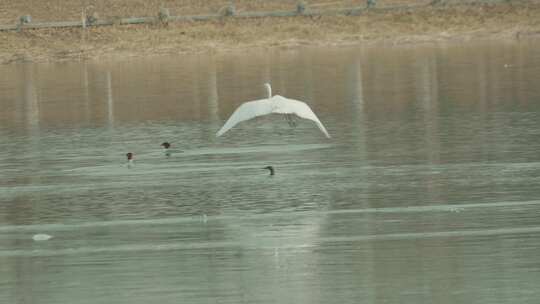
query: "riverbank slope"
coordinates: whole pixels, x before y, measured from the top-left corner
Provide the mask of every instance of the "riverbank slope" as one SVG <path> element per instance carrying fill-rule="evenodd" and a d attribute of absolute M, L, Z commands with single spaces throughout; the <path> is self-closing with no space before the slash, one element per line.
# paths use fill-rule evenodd
<path fill-rule="evenodd" d="M 316 46 L 382 43 L 395 44 L 446 41 L 464 41 L 474 39 L 522 39 L 540 36 L 540 3 L 522 2 L 511 4 L 476 4 L 444 6 L 428 6 L 414 9 L 366 12 L 357 16 L 279 17 L 252 18 L 248 19 L 224 18 L 212 21 L 197 21 L 171 22 L 167 25 L 159 24 L 102 26 L 98 27 L 42 29 L 0 32 L 0 64 L 29 61 L 38 62 L 164 55 L 200 52 L 221 52 L 233 50 L 247 50 L 271 47 L 294 47 L 304 45 Z M 73 16 L 58 14 L 59 18 Z"/>

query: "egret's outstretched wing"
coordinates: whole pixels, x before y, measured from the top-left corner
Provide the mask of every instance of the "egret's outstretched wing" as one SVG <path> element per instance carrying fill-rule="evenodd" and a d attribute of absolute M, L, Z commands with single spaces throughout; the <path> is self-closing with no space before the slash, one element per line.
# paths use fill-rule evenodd
<path fill-rule="evenodd" d="M 257 100 L 244 103 L 236 109 L 220 130 L 216 133 L 216 137 L 220 136 L 240 122 L 244 121 L 260 116 L 272 113 L 272 106 L 269 99 L 264 99 L 260 100 Z"/>
<path fill-rule="evenodd" d="M 308 105 L 304 102 L 292 99 L 289 99 L 279 95 L 274 95 L 271 99 L 273 107 L 272 113 L 289 114 L 294 114 L 302 118 L 307 119 L 314 121 L 327 138 L 330 138 L 330 136 L 326 129 Z"/>

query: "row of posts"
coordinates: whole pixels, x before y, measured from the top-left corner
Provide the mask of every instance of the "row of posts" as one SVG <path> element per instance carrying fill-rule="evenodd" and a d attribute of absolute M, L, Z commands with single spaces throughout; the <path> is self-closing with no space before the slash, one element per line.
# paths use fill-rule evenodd
<path fill-rule="evenodd" d="M 93 8 L 89 7 L 84 9 L 82 13 L 82 24 L 83 28 L 88 26 L 95 25 L 99 18 L 97 12 L 89 12 Z M 222 16 L 236 16 L 236 9 L 233 3 L 232 3 L 219 10 L 219 14 Z M 170 17 L 170 12 L 168 8 L 160 8 L 157 16 L 159 21 L 163 23 L 167 23 Z M 17 29 L 20 30 L 23 25 L 32 23 L 32 19 L 30 15 L 25 15 L 20 17 Z M 301 1 L 296 4 L 296 13 L 300 15 L 304 14 L 308 8 L 306 2 Z M 374 8 L 376 4 L 376 0 L 366 0 L 366 8 Z"/>
<path fill-rule="evenodd" d="M 236 15 L 236 10 L 235 5 L 231 3 L 227 6 L 223 7 L 219 12 L 221 16 L 232 16 Z M 169 9 L 165 8 L 161 8 L 158 14 L 158 17 L 161 22 L 166 22 L 170 16 Z M 307 4 L 303 1 L 299 1 L 296 6 L 296 14 L 300 15 L 304 14 L 307 8 Z M 366 8 L 374 8 L 376 4 L 376 0 L 366 0 Z"/>

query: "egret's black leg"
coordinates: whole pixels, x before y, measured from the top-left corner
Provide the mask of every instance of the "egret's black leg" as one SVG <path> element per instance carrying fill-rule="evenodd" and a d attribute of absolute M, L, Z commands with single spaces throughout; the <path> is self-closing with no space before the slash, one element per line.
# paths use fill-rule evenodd
<path fill-rule="evenodd" d="M 286 119 L 290 127 L 296 127 L 296 125 L 297 125 L 295 120 L 294 119 L 293 115 L 289 114 L 286 114 Z"/>

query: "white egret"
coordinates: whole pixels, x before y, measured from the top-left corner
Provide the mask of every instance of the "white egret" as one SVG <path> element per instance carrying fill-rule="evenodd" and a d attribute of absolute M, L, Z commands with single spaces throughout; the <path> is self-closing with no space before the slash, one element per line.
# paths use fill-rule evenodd
<path fill-rule="evenodd" d="M 308 119 L 314 121 L 326 137 L 330 138 L 330 136 L 323 125 L 308 105 L 304 102 L 277 95 L 272 96 L 271 85 L 265 82 L 268 94 L 268 98 L 264 99 L 246 102 L 239 106 L 223 126 L 216 134 L 216 138 L 220 136 L 240 122 L 248 120 L 256 117 L 274 113 L 279 114 L 285 114 L 289 124 L 292 124 L 291 115 L 293 114 L 301 118 Z"/>

